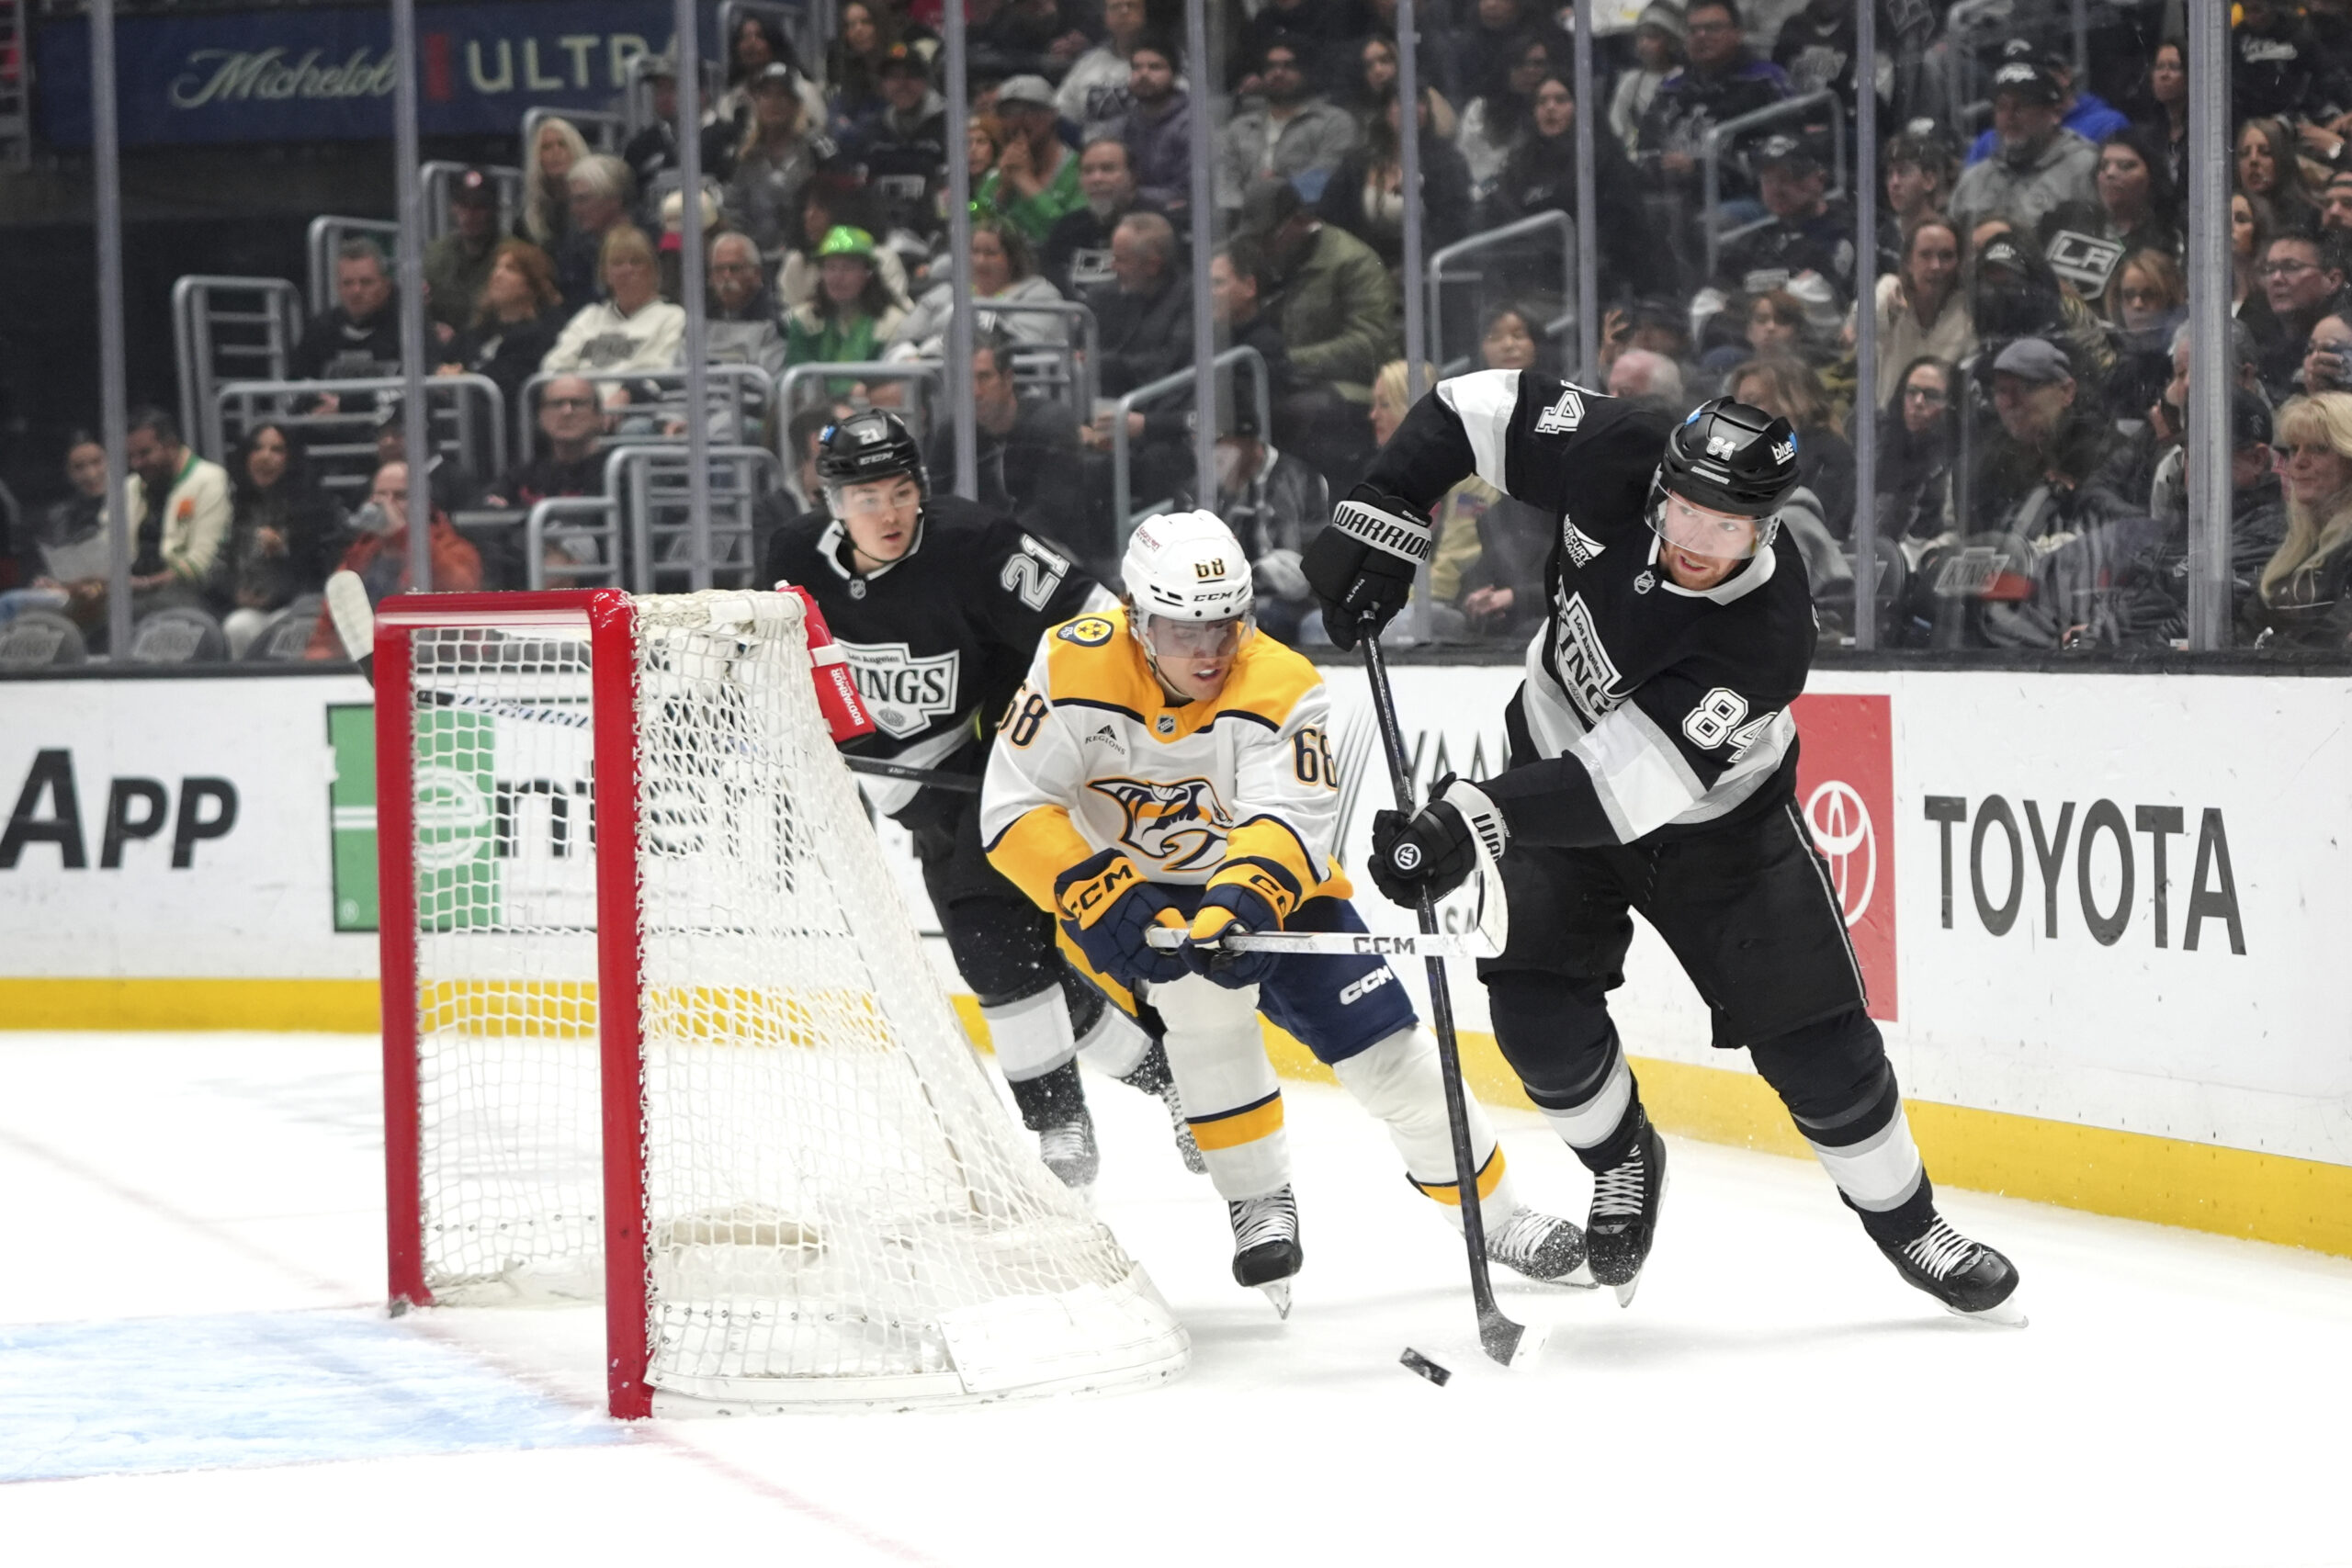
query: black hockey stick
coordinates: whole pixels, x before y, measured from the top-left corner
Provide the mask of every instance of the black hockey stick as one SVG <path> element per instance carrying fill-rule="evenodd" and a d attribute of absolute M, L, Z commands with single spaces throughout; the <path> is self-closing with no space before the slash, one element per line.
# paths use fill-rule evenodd
<path fill-rule="evenodd" d="M 329 611 L 345 653 L 373 686 L 374 616 L 356 573 L 339 572 L 330 578 L 326 591 Z M 416 699 L 428 705 L 479 711 L 527 722 L 548 723 L 579 729 L 590 728 L 591 716 L 585 710 L 548 707 L 415 686 Z M 910 782 L 921 786 L 977 795 L 983 787 L 981 779 L 844 753 L 841 759 L 852 772 Z"/>
<path fill-rule="evenodd" d="M 1505 1367 L 1510 1367 L 1527 1330 L 1502 1313 L 1496 1303 L 1490 1280 L 1477 1182 L 1478 1168 L 1468 1126 L 1467 1102 L 1444 960 L 1434 955 L 1425 961 L 1430 1004 L 1457 1174 L 1457 1192 L 1482 1348 L 1490 1358 Z M 1391 773 L 1397 810 L 1408 818 L 1415 811 L 1410 769 L 1377 634 L 1367 627 L 1361 643 L 1378 728 Z M 1440 932 L 1432 897 L 1425 884 L 1420 889 L 1418 910 L 1421 933 L 1432 937 Z"/>

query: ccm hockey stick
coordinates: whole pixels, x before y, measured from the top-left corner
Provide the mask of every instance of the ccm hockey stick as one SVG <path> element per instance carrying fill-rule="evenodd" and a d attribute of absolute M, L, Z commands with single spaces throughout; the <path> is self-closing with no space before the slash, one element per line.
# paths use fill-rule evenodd
<path fill-rule="evenodd" d="M 1453 1008 L 1443 959 L 1425 948 L 1427 979 L 1457 1175 L 1457 1193 L 1482 1348 L 1491 1359 L 1508 1369 L 1520 1352 L 1527 1329 L 1499 1311 L 1492 1291 L 1478 1192 L 1478 1168 L 1469 1133 L 1466 1091 L 1463 1080 Z M 1391 774 L 1397 811 L 1409 818 L 1416 811 L 1408 761 L 1377 634 L 1368 627 L 1362 638 L 1362 650 L 1378 728 Z M 1425 941 L 1440 935 L 1432 897 L 1425 885 L 1419 892 L 1419 920 Z M 1487 874 L 1496 903 L 1500 904 L 1499 875 Z"/>
<path fill-rule="evenodd" d="M 325 586 L 327 607 L 345 654 L 373 685 L 374 615 L 362 581 L 354 572 L 344 570 L 332 574 Z M 590 728 L 591 716 L 584 709 L 556 708 L 419 687 L 415 695 L 426 705 L 489 713 L 499 716 L 582 729 Z M 964 794 L 979 794 L 982 781 L 976 777 L 913 767 L 882 760 L 842 754 L 842 760 L 851 771 Z"/>
<path fill-rule="evenodd" d="M 1508 913 L 1498 872 L 1480 843 L 1476 927 L 1468 932 L 1407 935 L 1339 931 L 1280 931 L 1238 934 L 1223 938 L 1217 946 L 1236 952 L 1263 952 L 1317 956 L 1382 956 L 1395 958 L 1490 958 L 1500 953 L 1508 941 Z M 1151 947 L 1165 950 L 1180 949 L 1189 939 L 1184 931 L 1154 927 L 1145 934 Z"/>

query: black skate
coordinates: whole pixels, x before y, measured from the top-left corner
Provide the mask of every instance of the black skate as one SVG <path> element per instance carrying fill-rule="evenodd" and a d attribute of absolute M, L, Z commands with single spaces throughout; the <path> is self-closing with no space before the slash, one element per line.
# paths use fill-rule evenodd
<path fill-rule="evenodd" d="M 1075 1119 L 1050 1125 L 1039 1130 L 1040 1151 L 1045 1163 L 1066 1186 L 1080 1190 L 1093 1185 L 1099 1174 L 1100 1155 L 1090 1113 L 1081 1105 Z"/>
<path fill-rule="evenodd" d="M 1521 1206 L 1485 1236 L 1488 1259 L 1505 1265 L 1524 1277 L 1539 1282 L 1590 1289 L 1597 1283 L 1589 1266 L 1585 1235 L 1571 1221 Z"/>
<path fill-rule="evenodd" d="M 1651 1247 L 1666 1179 L 1665 1146 L 1644 1110 L 1636 1109 L 1637 1124 L 1633 1147 L 1622 1162 L 1596 1175 L 1586 1235 L 1591 1274 L 1596 1282 L 1613 1287 L 1621 1306 L 1630 1305 L 1638 1288 L 1638 1279 Z"/>
<path fill-rule="evenodd" d="M 2025 1326 L 2027 1319 L 2015 1300 L 2019 1273 L 2005 1256 L 1956 1232 L 1939 1214 L 1921 1235 L 1899 1247 L 1882 1240 L 1877 1244 L 1907 1282 L 1936 1298 L 1953 1314 L 2007 1326 Z"/>
<path fill-rule="evenodd" d="M 1232 1267 L 1237 1283 L 1263 1290 L 1282 1318 L 1286 1318 L 1291 1305 L 1291 1280 L 1304 1264 L 1296 1207 L 1292 1187 L 1285 1185 L 1269 1195 L 1228 1202 L 1228 1214 L 1235 1235 L 1236 1250 Z"/>

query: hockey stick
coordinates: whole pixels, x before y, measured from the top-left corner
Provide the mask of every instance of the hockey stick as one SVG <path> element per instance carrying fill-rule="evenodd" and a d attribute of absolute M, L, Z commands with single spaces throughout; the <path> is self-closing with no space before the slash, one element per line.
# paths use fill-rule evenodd
<path fill-rule="evenodd" d="M 1216 945 L 1225 950 L 1317 956 L 1381 956 L 1396 958 L 1493 957 L 1500 951 L 1481 932 L 1421 935 L 1385 935 L 1357 932 L 1279 932 L 1237 934 L 1226 937 Z M 1190 939 L 1185 931 L 1169 928 L 1151 928 L 1145 935 L 1148 946 L 1170 951 L 1181 947 Z"/>
<path fill-rule="evenodd" d="M 358 575 L 345 570 L 332 574 L 325 587 L 326 604 L 345 654 L 373 686 L 374 615 Z M 416 699 L 428 705 L 482 712 L 526 722 L 547 723 L 582 730 L 591 727 L 591 716 L 585 710 L 553 708 L 416 686 Z M 922 786 L 978 795 L 983 784 L 979 778 L 905 765 L 883 760 L 842 753 L 842 760 L 852 772 L 912 783 Z"/>
<path fill-rule="evenodd" d="M 1482 1215 L 1478 1202 L 1477 1165 L 1469 1133 L 1466 1092 L 1463 1079 L 1448 980 L 1442 958 L 1429 953 L 1425 966 L 1457 1177 L 1457 1192 L 1482 1348 L 1494 1361 L 1510 1367 L 1527 1330 L 1502 1313 L 1496 1303 L 1489 1276 Z M 1368 627 L 1362 638 L 1363 654 L 1377 725 L 1390 770 L 1397 810 L 1408 818 L 1415 812 L 1410 769 L 1377 634 Z M 1432 896 L 1424 885 L 1419 897 L 1419 926 L 1425 940 L 1440 934 Z M 1491 889 L 1499 903 L 1499 886 Z"/>

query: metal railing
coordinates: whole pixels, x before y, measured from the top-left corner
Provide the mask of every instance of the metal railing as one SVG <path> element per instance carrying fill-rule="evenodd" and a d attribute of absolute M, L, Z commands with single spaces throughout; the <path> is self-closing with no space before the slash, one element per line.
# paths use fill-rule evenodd
<path fill-rule="evenodd" d="M 782 469 L 777 455 L 763 447 L 721 445 L 709 447 L 709 507 L 704 520 L 697 520 L 690 500 L 688 455 L 681 448 L 638 446 L 612 451 L 605 463 L 605 493 L 597 496 L 552 498 L 536 503 L 525 519 L 526 581 L 532 590 L 549 585 L 620 587 L 639 593 L 683 587 L 705 557 L 713 577 L 729 573 L 748 583 L 757 565 L 752 558 L 755 505 L 779 487 Z M 572 557 L 572 545 L 587 545 L 593 559 Z"/>
<path fill-rule="evenodd" d="M 842 379 L 863 383 L 904 382 L 923 384 L 927 393 L 936 396 L 944 390 L 944 365 L 935 360 L 827 362 L 789 366 L 775 378 L 778 451 L 788 468 L 797 468 L 801 457 L 788 448 L 790 421 L 806 396 L 802 389 L 808 384 Z M 919 437 L 927 436 L 929 421 L 923 416 L 909 421 Z M 893 412 L 916 412 L 910 409 Z"/>
<path fill-rule="evenodd" d="M 520 462 L 527 463 L 536 457 L 539 436 L 537 413 L 540 392 L 553 379 L 581 378 L 601 389 L 608 387 L 651 388 L 658 396 L 650 402 L 631 402 L 623 409 L 606 412 L 650 418 L 649 427 L 632 430 L 633 417 L 625 418 L 603 438 L 606 446 L 662 446 L 684 443 L 686 436 L 660 428 L 670 419 L 686 417 L 686 373 L 682 367 L 655 371 L 540 371 L 525 381 L 516 399 L 515 446 Z M 712 364 L 706 367 L 707 407 L 705 418 L 731 430 L 738 440 L 765 419 L 772 384 L 766 373 L 753 366 Z"/>
<path fill-rule="evenodd" d="M 591 497 L 548 498 L 534 504 L 525 521 L 526 584 L 533 592 L 553 584 L 567 587 L 617 587 L 621 584 L 619 499 L 608 494 Z M 596 559 L 583 562 L 566 557 L 550 562 L 549 544 L 568 545 L 575 541 L 594 546 Z M 572 526 L 572 518 L 594 519 L 587 525 Z"/>
<path fill-rule="evenodd" d="M 172 300 L 180 423 L 185 436 L 202 454 L 216 460 L 226 458 L 215 413 L 214 392 L 225 382 L 243 378 L 283 378 L 302 329 L 303 301 L 294 284 L 279 278 L 192 275 L 179 278 L 173 288 Z"/>
<path fill-rule="evenodd" d="M 385 257 L 384 267 L 387 277 L 395 276 L 390 249 L 401 231 L 398 222 L 324 214 L 313 220 L 307 231 L 307 295 L 311 314 L 321 314 L 334 308 L 337 301 L 335 287 L 336 252 L 346 240 L 356 237 L 374 237 L 385 242 L 378 246 Z"/>
<path fill-rule="evenodd" d="M 1577 245 L 1574 220 L 1566 212 L 1556 209 L 1534 214 L 1465 238 L 1438 251 L 1427 263 L 1429 357 L 1445 375 L 1451 369 L 1443 349 L 1442 290 L 1447 284 L 1483 282 L 1483 274 L 1448 276 L 1450 266 L 1469 256 L 1508 246 L 1526 238 L 1555 230 L 1561 237 L 1563 312 L 1542 325 L 1546 335 L 1558 336 L 1573 329 L 1576 320 Z"/>
<path fill-rule="evenodd" d="M 1134 389 L 1117 400 L 1112 418 L 1113 493 L 1115 536 L 1119 547 L 1124 549 L 1135 519 L 1131 495 L 1131 454 L 1126 422 L 1138 404 L 1193 386 L 1196 368 L 1189 367 Z M 1272 424 L 1269 372 L 1264 357 L 1254 348 L 1242 344 L 1219 353 L 1212 362 L 1212 375 L 1246 363 L 1255 367 L 1251 380 L 1260 433 L 1271 439 Z M 1202 498 L 1197 504 L 1214 504 L 1214 498 Z"/>
<path fill-rule="evenodd" d="M 364 491 L 375 467 L 377 412 L 318 411 L 317 400 L 331 395 L 340 402 L 363 396 L 371 399 L 401 394 L 405 384 L 398 376 L 316 381 L 276 379 L 228 382 L 214 393 L 206 434 L 223 457 L 256 425 L 275 423 L 301 439 L 325 489 Z M 494 476 L 507 468 L 507 446 L 503 396 L 494 382 L 481 375 L 429 377 L 424 384 L 433 454 L 455 462 L 462 471 L 478 476 Z"/>
<path fill-rule="evenodd" d="M 473 165 L 451 161 L 427 161 L 419 166 L 424 211 L 424 237 L 428 245 L 451 231 L 449 196 L 457 181 Z M 526 179 L 522 169 L 502 165 L 483 165 L 483 172 L 489 176 L 498 199 L 497 233 L 503 236 L 512 231 L 523 209 Z"/>
<path fill-rule="evenodd" d="M 1082 302 L 1069 300 L 1002 302 L 975 300 L 975 321 L 984 326 L 989 316 L 1033 316 L 1076 323 L 1075 338 L 1066 327 L 1060 342 L 1015 339 L 1008 348 L 1009 368 L 1016 384 L 1027 389 L 1064 392 L 1081 414 L 1091 409 L 1096 394 L 1099 355 L 1099 323 L 1091 308 Z"/>
<path fill-rule="evenodd" d="M 1763 126 L 1792 120 L 1801 122 L 1816 110 L 1826 110 L 1832 140 L 1834 176 L 1828 195 L 1842 195 L 1846 187 L 1847 153 L 1844 109 L 1836 92 L 1825 89 L 1792 97 L 1724 121 L 1708 129 L 1702 144 L 1702 229 L 1706 249 L 1707 279 L 1713 281 L 1722 243 L 1731 236 L 1718 232 L 1717 216 L 1720 207 L 1721 164 L 1726 143 Z"/>

